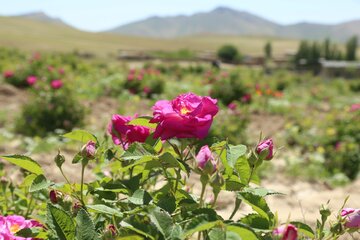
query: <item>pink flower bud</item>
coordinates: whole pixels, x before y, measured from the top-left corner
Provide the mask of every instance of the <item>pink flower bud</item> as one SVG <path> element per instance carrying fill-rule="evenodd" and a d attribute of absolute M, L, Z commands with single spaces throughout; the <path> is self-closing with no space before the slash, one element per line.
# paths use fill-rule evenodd
<path fill-rule="evenodd" d="M 360 228 L 360 209 L 346 208 L 344 208 L 341 212 L 341 217 L 342 215 L 345 219 L 345 223 L 344 226 L 348 228 Z"/>
<path fill-rule="evenodd" d="M 208 163 L 211 164 L 212 170 L 213 173 L 216 169 L 217 168 L 215 160 L 213 155 L 208 145 L 206 145 L 202 147 L 196 157 L 196 161 L 197 161 L 199 168 L 204 169 Z"/>
<path fill-rule="evenodd" d="M 268 151 L 268 153 L 264 160 L 271 160 L 273 157 L 273 151 L 274 145 L 272 139 L 268 139 L 259 143 L 256 148 L 256 153 L 260 155 L 262 152 L 267 151 Z"/>
<path fill-rule="evenodd" d="M 51 83 L 51 87 L 54 89 L 59 89 L 63 86 L 63 82 L 60 80 L 53 80 Z"/>
<path fill-rule="evenodd" d="M 56 204 L 58 201 L 57 194 L 56 190 L 51 190 L 49 194 L 49 196 L 51 203 Z"/>
<path fill-rule="evenodd" d="M 9 70 L 8 70 L 4 72 L 3 75 L 4 78 L 10 78 L 14 76 L 14 72 Z"/>
<path fill-rule="evenodd" d="M 83 157 L 88 157 L 86 158 L 93 159 L 95 157 L 96 149 L 96 143 L 93 141 L 88 141 L 87 144 L 84 145 L 81 150 L 81 153 Z"/>
<path fill-rule="evenodd" d="M 284 225 L 277 228 L 273 231 L 273 235 L 278 236 L 282 236 L 281 240 L 297 240 L 298 235 L 297 231 L 298 231 L 296 227 L 294 225 L 290 224 L 286 225 Z"/>
<path fill-rule="evenodd" d="M 236 103 L 232 102 L 229 104 L 228 103 L 228 107 L 227 105 L 228 109 L 229 109 L 234 111 L 236 108 L 237 107 Z"/>

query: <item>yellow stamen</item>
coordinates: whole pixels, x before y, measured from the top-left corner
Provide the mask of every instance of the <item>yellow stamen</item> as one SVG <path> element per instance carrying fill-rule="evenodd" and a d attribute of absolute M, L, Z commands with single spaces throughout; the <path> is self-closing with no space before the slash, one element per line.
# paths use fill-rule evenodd
<path fill-rule="evenodd" d="M 180 111 L 181 114 L 184 115 L 185 115 L 191 111 L 185 107 L 182 107 Z"/>
<path fill-rule="evenodd" d="M 10 231 L 11 233 L 15 233 L 19 231 L 20 230 L 20 226 L 17 224 L 15 224 L 10 227 Z"/>

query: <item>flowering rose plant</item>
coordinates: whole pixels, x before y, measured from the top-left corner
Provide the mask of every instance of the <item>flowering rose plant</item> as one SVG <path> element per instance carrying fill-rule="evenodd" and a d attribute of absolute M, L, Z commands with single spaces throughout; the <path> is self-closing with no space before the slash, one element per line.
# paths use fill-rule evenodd
<path fill-rule="evenodd" d="M 108 128 L 108 133 L 114 144 L 109 144 L 107 137 L 100 139 L 85 130 L 75 130 L 62 136 L 73 141 L 81 142 L 82 146 L 72 160 L 74 168 L 78 166 L 81 176 L 80 183 L 68 178 L 62 166 L 66 160 L 59 150 L 54 160 L 64 178 L 65 183 L 55 183 L 46 178 L 43 168 L 34 160 L 29 157 L 20 155 L 1 156 L 2 158 L 22 168 L 26 174 L 23 186 L 33 199 L 25 207 L 26 211 L 23 215 L 38 217 L 44 227 L 33 230 L 31 225 L 28 232 L 32 237 L 48 239 L 75 239 L 79 240 L 104 239 L 198 239 L 214 240 L 231 239 L 263 240 L 272 239 L 335 239 L 342 235 L 359 230 L 357 209 L 344 208 L 327 229 L 328 218 L 332 214 L 325 205 L 320 211 L 321 217 L 315 229 L 303 223 L 294 221 L 280 222 L 266 203 L 266 197 L 278 193 L 260 186 L 257 171 L 260 165 L 274 157 L 274 145 L 272 139 L 263 140 L 256 146 L 249 148 L 242 144 L 235 145 L 227 140 L 221 140 L 210 145 L 201 145 L 200 139 L 206 137 L 218 111 L 217 101 L 209 97 L 204 97 L 191 93 L 180 95 L 173 100 L 162 100 L 155 103 L 152 117 L 143 116 L 133 118 L 114 114 Z M 234 199 L 233 211 L 230 216 L 220 215 L 216 208 L 222 192 L 232 192 Z M 188 185 L 191 178 L 201 183 L 201 193 L 191 192 Z M 0 211 L 5 215 L 22 212 L 9 204 Z M 248 205 L 253 211 L 245 215 L 238 215 L 242 205 Z M 86 172 L 92 168 L 96 176 L 95 180 L 85 181 Z M 3 182 L 4 196 L 11 198 L 10 185 Z M 12 233 L 19 234 L 15 228 Z M 96 167 L 87 167 L 96 163 Z M 210 196 L 212 201 L 206 201 Z"/>

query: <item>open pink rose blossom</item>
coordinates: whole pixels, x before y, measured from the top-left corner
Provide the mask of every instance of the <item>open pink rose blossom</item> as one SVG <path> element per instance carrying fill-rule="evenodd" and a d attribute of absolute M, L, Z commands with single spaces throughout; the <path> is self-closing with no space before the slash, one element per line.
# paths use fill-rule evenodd
<path fill-rule="evenodd" d="M 0 216 L 0 239 L 3 240 L 36 240 L 33 238 L 26 238 L 15 236 L 17 232 L 23 229 L 28 228 L 39 227 L 43 227 L 40 223 L 34 220 L 26 220 L 24 217 L 16 215 L 11 215 L 7 216 Z"/>
<path fill-rule="evenodd" d="M 180 95 L 171 101 L 165 100 L 157 101 L 153 108 L 153 117 L 149 122 L 158 124 L 154 133 L 154 138 L 160 137 L 163 141 L 174 137 L 179 138 L 195 138 L 202 139 L 207 136 L 213 120 L 213 118 L 218 112 L 217 100 L 207 96 L 204 97 L 195 95 L 193 92 Z"/>
<path fill-rule="evenodd" d="M 108 131 L 112 137 L 114 144 L 118 145 L 122 145 L 123 149 L 127 149 L 129 145 L 130 144 L 134 142 L 145 142 L 145 141 L 150 134 L 150 128 L 142 126 L 139 126 L 128 124 L 133 118 L 129 116 L 123 116 L 116 114 L 114 114 L 110 123 L 108 127 Z"/>
<path fill-rule="evenodd" d="M 348 208 L 343 208 L 341 212 L 341 217 L 342 215 L 345 219 L 346 220 L 344 226 L 348 228 L 360 228 L 360 209 Z"/>
<path fill-rule="evenodd" d="M 294 225 L 290 224 L 286 224 L 288 225 L 283 225 L 277 228 L 273 231 L 273 235 L 276 236 L 280 236 L 281 238 L 281 240 L 297 240 L 298 238 L 298 232 L 297 228 Z"/>

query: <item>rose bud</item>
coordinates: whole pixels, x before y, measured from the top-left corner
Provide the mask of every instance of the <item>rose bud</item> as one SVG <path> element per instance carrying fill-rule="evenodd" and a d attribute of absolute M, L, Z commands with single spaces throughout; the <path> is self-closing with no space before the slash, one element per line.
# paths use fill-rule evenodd
<path fill-rule="evenodd" d="M 55 204 L 58 203 L 57 193 L 56 190 L 51 190 L 49 194 L 49 196 L 51 203 Z"/>
<path fill-rule="evenodd" d="M 112 224 L 111 223 L 108 227 L 108 230 L 111 232 L 112 236 L 116 236 L 116 231 L 117 233 L 115 226 Z"/>
<path fill-rule="evenodd" d="M 197 160 L 198 167 L 206 172 L 212 173 L 215 172 L 217 167 L 216 164 L 214 157 L 208 145 L 206 145 L 202 147 L 196 157 L 196 162 Z"/>
<path fill-rule="evenodd" d="M 277 228 L 273 231 L 273 235 L 277 236 L 281 236 L 282 237 L 281 240 L 297 240 L 298 235 L 297 231 L 298 231 L 296 227 L 294 225 L 290 224 L 286 225 L 284 225 Z"/>
<path fill-rule="evenodd" d="M 273 157 L 273 151 L 274 145 L 272 139 L 268 139 L 259 143 L 256 148 L 256 153 L 264 160 L 271 160 Z"/>
<path fill-rule="evenodd" d="M 87 158 L 89 159 L 93 159 L 95 157 L 96 151 L 96 144 L 95 142 L 90 140 L 90 141 L 86 142 L 88 143 L 84 145 L 81 150 L 81 154 L 82 156 Z"/>
<path fill-rule="evenodd" d="M 344 226 L 348 228 L 360 228 L 360 209 L 346 208 L 344 208 L 341 212 L 341 216 L 343 216 L 345 220 L 345 222 Z"/>

